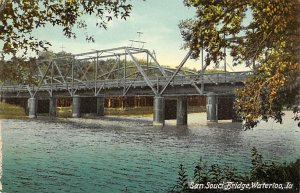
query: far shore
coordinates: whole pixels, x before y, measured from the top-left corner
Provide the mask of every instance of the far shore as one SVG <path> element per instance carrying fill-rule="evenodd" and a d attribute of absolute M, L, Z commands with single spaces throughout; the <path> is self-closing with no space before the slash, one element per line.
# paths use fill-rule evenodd
<path fill-rule="evenodd" d="M 116 108 L 105 108 L 105 116 L 117 116 L 128 117 L 132 116 L 151 117 L 153 116 L 153 107 L 151 106 L 147 106 L 143 107 L 138 107 Z M 22 107 L 5 103 L 0 102 L 0 119 L 20 119 L 28 118 L 28 117 L 25 111 Z M 60 118 L 72 118 L 72 107 L 57 107 L 57 117 Z M 196 113 L 205 112 L 205 107 L 198 107 L 192 106 L 188 109 L 189 113 Z M 87 117 L 92 117 L 95 115 L 89 114 L 82 114 L 82 117 L 89 118 Z M 38 116 L 49 116 L 47 115 L 49 114 L 46 113 L 42 114 L 38 114 Z"/>
<path fill-rule="evenodd" d="M 121 109 L 113 108 L 105 108 L 105 116 L 101 117 L 90 114 L 83 114 L 81 118 L 72 118 L 71 107 L 57 107 L 57 117 L 49 117 L 47 113 L 45 114 L 38 114 L 37 120 L 50 120 L 65 121 L 73 123 L 94 124 L 101 124 L 116 125 L 121 124 L 124 122 L 128 123 L 130 122 L 134 124 L 136 123 L 149 126 L 152 126 L 153 116 L 152 107 L 142 107 Z M 206 112 L 203 112 L 203 107 L 197 108 L 193 107 L 189 107 L 188 120 L 188 127 L 197 127 L 201 125 L 208 125 L 227 128 L 228 127 L 238 128 L 242 128 L 241 122 L 237 122 L 233 123 L 232 120 L 219 120 L 218 123 L 208 123 L 206 119 Z M 0 119 L 29 119 L 24 109 L 21 107 L 0 102 Z M 176 126 L 176 119 L 169 120 L 165 120 L 165 126 Z M 292 117 L 292 110 L 286 110 L 284 111 Z"/>
<path fill-rule="evenodd" d="M 21 107 L 14 105 L 9 104 L 0 102 L 0 119 L 15 119 L 26 118 L 28 117 L 25 112 L 25 110 Z"/>

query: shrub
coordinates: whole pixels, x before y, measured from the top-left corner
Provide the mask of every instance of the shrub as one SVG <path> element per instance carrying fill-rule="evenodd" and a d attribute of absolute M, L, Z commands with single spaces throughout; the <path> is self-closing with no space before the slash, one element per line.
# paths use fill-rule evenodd
<path fill-rule="evenodd" d="M 251 159 L 252 166 L 251 170 L 249 174 L 239 175 L 236 168 L 229 165 L 221 166 L 217 164 L 213 164 L 208 166 L 207 162 L 205 162 L 201 159 L 196 164 L 194 171 L 194 176 L 193 180 L 195 184 L 202 184 L 206 185 L 208 182 L 216 184 L 224 182 L 241 182 L 246 184 L 254 182 L 265 183 L 271 183 L 284 184 L 288 182 L 292 183 L 293 185 L 292 189 L 287 189 L 283 190 L 277 189 L 246 189 L 242 190 L 236 189 L 229 190 L 215 189 L 200 189 L 192 190 L 188 185 L 187 179 L 188 177 L 185 170 L 183 164 L 180 165 L 178 175 L 179 175 L 178 180 L 176 187 L 176 190 L 169 191 L 169 193 L 195 193 L 199 192 L 204 193 L 213 193 L 217 192 L 234 193 L 240 192 L 247 193 L 259 193 L 263 192 L 268 193 L 299 193 L 300 171 L 300 159 L 296 160 L 296 161 L 289 164 L 284 163 L 282 164 L 275 163 L 273 162 L 271 163 L 264 161 L 262 155 L 258 153 L 257 149 L 253 147 L 252 151 L 252 161 Z"/>

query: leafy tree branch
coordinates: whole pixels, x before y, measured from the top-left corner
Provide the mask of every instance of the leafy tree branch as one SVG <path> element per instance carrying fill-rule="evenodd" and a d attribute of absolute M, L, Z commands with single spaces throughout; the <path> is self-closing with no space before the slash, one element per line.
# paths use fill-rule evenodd
<path fill-rule="evenodd" d="M 227 47 L 233 60 L 233 64 L 236 65 L 243 63 L 250 67 L 253 65 L 253 75 L 246 80 L 245 87 L 237 91 L 236 109 L 239 114 L 245 121 L 245 129 L 253 128 L 261 120 L 267 120 L 272 118 L 281 123 L 282 121 L 283 107 L 295 108 L 299 106 L 299 95 L 300 49 L 300 2 L 297 0 L 288 0 L 284 1 L 276 0 L 246 0 L 242 1 L 230 0 L 214 0 L 210 1 L 202 0 L 184 0 L 186 6 L 196 8 L 196 18 L 182 21 L 179 26 L 185 43 L 184 47 L 192 49 L 194 58 L 198 58 L 203 47 L 206 53 L 205 60 L 208 66 L 213 60 L 214 64 L 223 59 L 226 54 L 223 48 Z"/>
<path fill-rule="evenodd" d="M 128 0 L 88 0 L 90 1 L 82 0 L 46 0 L 42 1 L 22 0 L 1 0 L 0 5 L 0 39 L 3 43 L 3 47 L 2 49 L 4 53 L 15 53 L 19 50 L 24 50 L 26 54 L 27 50 L 32 50 L 38 52 L 40 48 L 45 49 L 51 44 L 45 40 L 40 40 L 32 35 L 32 31 L 37 28 L 45 27 L 46 25 L 61 26 L 64 34 L 67 38 L 77 38 L 73 28 L 83 29 L 82 30 L 87 31 L 87 23 L 82 17 L 86 15 L 90 15 L 95 17 L 95 26 L 106 29 L 108 22 L 114 18 L 119 18 L 124 19 L 128 18 L 133 5 L 128 3 Z M 86 33 L 86 41 L 94 41 L 94 37 Z"/>

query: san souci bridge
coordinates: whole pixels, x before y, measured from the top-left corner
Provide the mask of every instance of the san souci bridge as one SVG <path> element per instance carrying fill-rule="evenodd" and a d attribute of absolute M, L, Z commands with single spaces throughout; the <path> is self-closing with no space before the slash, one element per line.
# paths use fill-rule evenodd
<path fill-rule="evenodd" d="M 34 70 L 33 76 L 38 82 L 32 85 L 22 84 L 5 83 L 0 87 L 1 101 L 10 98 L 28 100 L 27 107 L 27 111 L 30 118 L 36 118 L 38 109 L 38 100 L 49 100 L 49 116 L 56 116 L 56 99 L 60 97 L 72 97 L 72 117 L 80 117 L 82 113 L 82 108 L 93 108 L 97 116 L 104 116 L 104 97 L 127 96 L 150 96 L 154 97 L 153 108 L 153 125 L 164 125 L 166 108 L 165 101 L 170 99 L 177 100 L 177 110 L 176 115 L 177 121 L 177 125 L 187 125 L 187 97 L 197 95 L 207 96 L 207 121 L 217 121 L 222 116 L 218 111 L 218 106 L 223 105 L 221 98 L 226 97 L 234 98 L 234 90 L 242 86 L 246 78 L 252 72 L 227 72 L 225 63 L 225 71 L 220 73 L 206 74 L 205 71 L 206 67 L 202 61 L 202 69 L 200 73 L 181 69 L 192 54 L 190 50 L 176 69 L 167 68 L 160 65 L 153 53 L 144 48 L 123 47 L 107 49 L 60 57 L 40 59 L 36 60 L 31 66 Z M 96 104 L 84 102 L 86 100 L 91 101 L 91 97 Z M 232 103 L 225 108 L 232 109 Z"/>

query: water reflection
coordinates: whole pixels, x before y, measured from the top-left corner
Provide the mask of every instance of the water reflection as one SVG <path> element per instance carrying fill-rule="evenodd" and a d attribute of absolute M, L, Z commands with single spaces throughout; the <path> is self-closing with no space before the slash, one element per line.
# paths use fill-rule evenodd
<path fill-rule="evenodd" d="M 239 124 L 226 123 L 219 125 L 191 124 L 187 127 L 177 127 L 172 123 L 163 128 L 153 128 L 151 118 L 116 118 L 106 117 L 99 119 L 71 119 L 51 121 L 47 120 L 3 120 L 3 133 L 3 187 L 5 192 L 121 192 L 127 187 L 130 192 L 163 192 L 175 183 L 178 165 L 182 162 L 191 174 L 196 161 L 201 157 L 211 163 L 231 163 L 243 171 L 250 167 L 250 150 L 254 145 L 268 159 L 281 162 L 292 160 L 300 157 L 300 134 L 299 129 L 295 123 L 286 121 L 285 125 L 273 125 L 269 123 L 263 123 L 255 130 L 243 131 Z"/>

